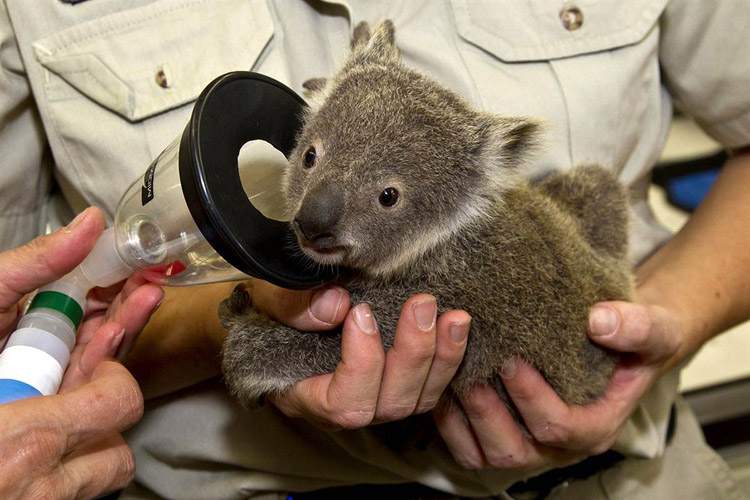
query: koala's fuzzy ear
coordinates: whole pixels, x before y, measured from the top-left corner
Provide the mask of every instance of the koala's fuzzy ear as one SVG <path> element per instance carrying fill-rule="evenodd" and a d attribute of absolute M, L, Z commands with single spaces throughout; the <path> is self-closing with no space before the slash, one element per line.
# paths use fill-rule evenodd
<path fill-rule="evenodd" d="M 400 59 L 400 54 L 394 43 L 395 33 L 393 22 L 389 20 L 384 20 L 377 25 L 371 35 L 367 22 L 360 22 L 355 28 L 352 40 L 352 55 L 354 59 L 361 62 L 396 61 Z"/>
<path fill-rule="evenodd" d="M 479 156 L 488 167 L 495 167 L 515 169 L 521 165 L 535 154 L 541 144 L 541 138 L 543 130 L 542 122 L 529 118 L 521 117 L 503 117 L 481 112 L 479 121 L 480 135 Z"/>
<path fill-rule="evenodd" d="M 320 108 L 327 96 L 327 86 L 329 82 L 329 79 L 322 77 L 318 78 L 312 78 L 302 83 L 303 90 L 303 96 L 307 99 L 311 111 L 314 111 Z"/>
<path fill-rule="evenodd" d="M 318 78 L 312 78 L 302 83 L 302 87 L 307 90 L 311 92 L 316 92 L 320 91 L 324 89 L 327 83 L 327 78 L 322 77 Z"/>
<path fill-rule="evenodd" d="M 358 24 L 355 28 L 353 34 L 351 42 L 351 49 L 355 49 L 365 47 L 371 36 L 369 25 L 367 22 L 363 21 Z"/>

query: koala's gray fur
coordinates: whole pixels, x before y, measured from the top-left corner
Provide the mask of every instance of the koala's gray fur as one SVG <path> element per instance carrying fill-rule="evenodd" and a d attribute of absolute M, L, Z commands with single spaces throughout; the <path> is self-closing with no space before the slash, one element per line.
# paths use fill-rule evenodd
<path fill-rule="evenodd" d="M 457 95 L 403 65 L 393 42 L 393 25 L 385 20 L 371 35 L 365 23 L 355 29 L 352 52 L 342 69 L 332 79 L 314 79 L 305 86 L 313 91 L 312 105 L 292 156 L 284 190 L 303 251 L 316 262 L 343 266 L 341 284 L 349 290 L 353 303 L 368 302 L 377 319 L 384 346 L 389 349 L 403 302 L 416 293 L 435 294 L 440 310 L 465 309 L 473 318 L 465 358 L 450 387 L 459 394 L 478 384 L 493 383 L 504 397 L 498 374 L 506 361 L 519 358 L 534 364 L 567 403 L 586 404 L 602 394 L 615 364 L 614 357 L 587 340 L 586 324 L 589 307 L 597 301 L 632 299 L 632 285 L 627 252 L 628 194 L 609 171 L 595 166 L 578 167 L 569 173 L 552 175 L 534 187 L 523 181 L 519 169 L 535 146 L 540 126 L 532 119 L 502 117 L 470 109 Z M 283 392 L 300 379 L 333 371 L 340 358 L 341 331 L 326 334 L 301 332 L 272 321 L 255 311 L 250 297 L 240 287 L 221 307 L 220 316 L 229 333 L 224 349 L 223 368 L 229 389 L 248 407 L 255 406 L 264 394 Z M 379 204 L 380 193 L 390 186 L 400 191 L 399 201 L 391 208 Z M 310 145 L 316 153 L 311 169 L 304 165 Z"/>

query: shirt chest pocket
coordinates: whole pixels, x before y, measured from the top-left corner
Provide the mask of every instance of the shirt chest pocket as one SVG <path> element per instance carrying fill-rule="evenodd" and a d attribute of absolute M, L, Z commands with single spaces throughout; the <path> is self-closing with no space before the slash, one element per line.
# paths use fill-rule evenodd
<path fill-rule="evenodd" d="M 567 168 L 578 163 L 595 162 L 623 169 L 636 149 L 642 147 L 639 140 L 641 129 L 632 125 L 646 121 L 661 122 L 658 52 L 658 20 L 667 0 L 580 0 L 568 2 L 548 0 L 514 0 L 474 1 L 452 0 L 452 7 L 458 33 L 465 43 L 465 60 L 481 99 L 488 109 L 501 113 L 508 109 L 512 112 L 544 117 L 551 122 L 550 153 L 543 162 L 554 168 Z"/>
<path fill-rule="evenodd" d="M 43 113 L 53 128 L 48 133 L 60 174 L 89 203 L 98 204 L 111 213 L 122 192 L 148 165 L 152 158 L 181 131 L 190 116 L 191 104 L 212 79 L 230 70 L 251 70 L 273 33 L 272 21 L 264 0 L 235 1 L 231 0 L 161 0 L 142 7 L 123 10 L 72 26 L 33 43 L 34 54 L 42 68 L 44 87 Z"/>

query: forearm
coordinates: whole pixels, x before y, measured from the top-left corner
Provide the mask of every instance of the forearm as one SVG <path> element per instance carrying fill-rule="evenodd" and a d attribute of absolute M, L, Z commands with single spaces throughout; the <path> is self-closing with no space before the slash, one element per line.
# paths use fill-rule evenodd
<path fill-rule="evenodd" d="M 165 300 L 143 331 L 133 350 L 124 362 L 139 382 L 145 398 L 151 398 L 181 389 L 220 374 L 220 353 L 226 333 L 218 322 L 218 306 L 223 299 L 229 296 L 236 283 L 220 283 L 216 284 L 185 287 L 169 287 L 165 289 Z"/>
<path fill-rule="evenodd" d="M 675 313 L 680 319 L 684 336 L 682 345 L 676 356 L 667 364 L 667 369 L 677 365 L 695 352 L 709 339 L 750 316 L 750 203 L 750 152 L 746 151 L 729 159 L 708 196 L 680 232 L 637 269 L 638 296 L 640 302 L 661 306 Z"/>

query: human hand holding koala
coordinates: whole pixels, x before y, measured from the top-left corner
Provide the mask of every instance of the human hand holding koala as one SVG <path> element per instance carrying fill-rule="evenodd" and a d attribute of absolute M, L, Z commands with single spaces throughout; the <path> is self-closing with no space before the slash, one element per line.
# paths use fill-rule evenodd
<path fill-rule="evenodd" d="M 544 466 L 564 466 L 603 452 L 610 448 L 643 396 L 648 392 L 657 378 L 674 366 L 676 354 L 683 342 L 683 331 L 676 314 L 661 306 L 622 302 L 603 302 L 595 305 L 589 316 L 588 334 L 592 341 L 622 354 L 624 362 L 618 365 L 603 396 L 594 403 L 584 406 L 566 404 L 536 370 L 524 362 L 518 362 L 512 373 L 502 373 L 503 382 L 509 396 L 521 415 L 533 439 L 529 439 L 515 423 L 507 408 L 491 387 L 479 387 L 461 399 L 461 407 L 440 406 L 434 414 L 439 431 L 457 461 L 467 468 L 476 469 L 492 467 L 525 469 Z M 597 313 L 603 309 L 614 314 L 605 321 Z"/>
<path fill-rule="evenodd" d="M 304 379 L 284 393 L 270 396 L 271 401 L 287 416 L 305 418 L 322 428 L 331 430 L 360 428 L 373 424 L 395 421 L 433 409 L 462 361 L 468 334 L 470 318 L 465 311 L 448 311 L 436 318 L 437 309 L 434 297 L 427 295 L 417 295 L 408 299 L 404 305 L 394 337 L 394 346 L 385 354 L 377 329 L 375 320 L 367 304 L 359 304 L 347 312 L 342 329 L 341 360 L 332 373 Z"/>
<path fill-rule="evenodd" d="M 435 406 L 461 362 L 466 345 L 470 318 L 464 311 L 448 311 L 436 317 L 437 308 L 433 297 L 424 294 L 412 297 L 404 304 L 395 335 L 394 346 L 385 354 L 378 335 L 366 332 L 371 326 L 366 324 L 373 319 L 366 305 L 351 307 L 348 293 L 340 287 L 332 286 L 313 291 L 293 291 L 280 288 L 260 280 L 251 280 L 241 286 L 252 296 L 254 306 L 270 318 L 303 331 L 311 331 L 337 327 L 343 323 L 342 358 L 332 373 L 304 379 L 283 394 L 271 395 L 269 400 L 288 416 L 305 418 L 324 429 L 360 428 L 371 424 L 399 420 L 413 414 L 427 412 Z"/>

